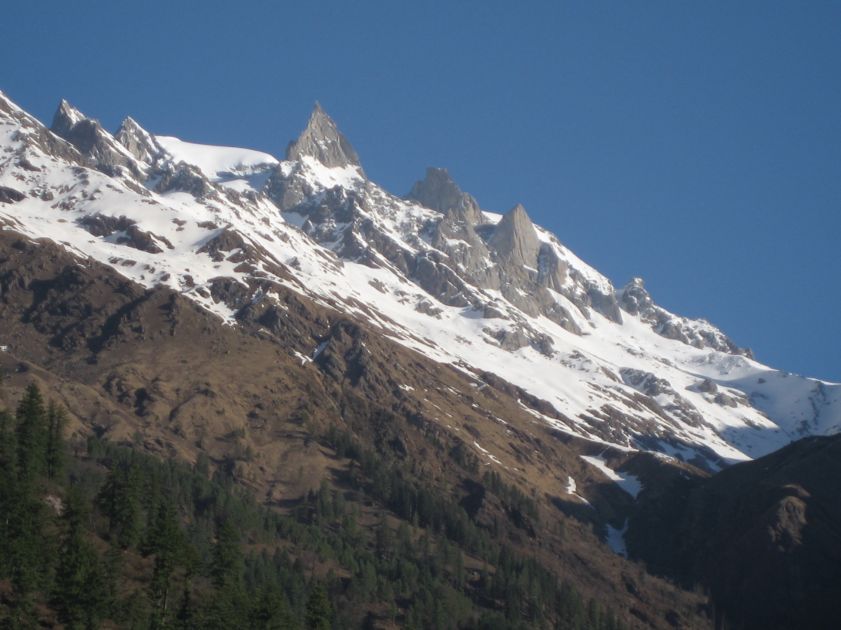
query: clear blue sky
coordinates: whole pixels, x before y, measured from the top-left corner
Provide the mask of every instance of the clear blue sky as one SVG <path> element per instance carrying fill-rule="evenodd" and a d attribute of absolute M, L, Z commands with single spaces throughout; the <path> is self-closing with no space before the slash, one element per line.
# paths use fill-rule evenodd
<path fill-rule="evenodd" d="M 841 382 L 841 2 L 749 1 L 405 2 L 41 2 L 5 2 L 0 37 L 0 90 L 47 122 L 62 96 L 113 130 L 128 113 L 152 131 L 193 141 L 253 147 L 279 154 L 303 126 L 314 100 L 319 99 L 356 146 L 368 174 L 394 192 L 405 193 L 428 165 L 443 166 L 489 210 L 504 210 L 522 201 L 536 221 L 555 231 L 563 242 L 621 286 L 632 276 L 642 276 L 658 303 L 681 314 L 708 318 L 767 363 L 783 369 Z"/>

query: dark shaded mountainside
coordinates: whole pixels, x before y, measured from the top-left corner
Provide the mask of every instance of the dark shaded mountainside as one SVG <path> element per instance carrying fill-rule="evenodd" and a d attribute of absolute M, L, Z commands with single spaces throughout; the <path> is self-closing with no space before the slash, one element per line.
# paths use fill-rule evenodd
<path fill-rule="evenodd" d="M 368 569 L 325 547 L 312 552 L 287 539 L 286 551 L 305 562 L 305 575 L 323 577 L 337 609 L 335 627 L 413 625 L 417 627 L 708 627 L 706 598 L 676 588 L 612 553 L 602 541 L 606 521 L 629 507 L 630 499 L 612 483 L 598 477 L 578 456 L 584 447 L 534 419 L 502 383 L 478 381 L 457 370 L 441 366 L 367 331 L 365 327 L 288 291 L 279 305 L 245 314 L 243 326 L 229 326 L 167 288 L 145 290 L 95 262 L 80 260 L 50 242 L 35 243 L 10 232 L 0 232 L 0 309 L 4 406 L 12 409 L 32 382 L 69 411 L 67 434 L 71 442 L 92 437 L 126 445 L 164 459 L 196 464 L 203 456 L 217 474 L 244 488 L 276 514 L 295 514 L 313 493 L 332 493 L 353 509 L 364 533 L 362 547 L 375 549 L 378 522 L 395 534 L 402 523 L 414 541 L 429 536 L 431 544 L 455 547 L 460 561 L 439 569 L 439 607 L 420 605 L 429 601 L 415 578 L 361 602 L 348 593 Z M 593 507 L 588 514 L 563 491 L 571 474 L 588 487 Z M 506 458 L 498 468 L 482 465 L 468 444 L 490 444 Z M 396 581 L 400 572 L 388 573 L 377 563 L 381 581 Z M 150 592 L 148 582 L 135 575 L 138 593 Z M 327 531 L 345 531 L 340 521 L 320 525 Z M 569 613 L 569 591 L 582 603 Z M 320 350 L 313 359 L 304 354 L 317 343 Z M 521 403 L 541 404 L 523 395 Z M 15 607 L 13 595 L 3 605 Z"/>
<path fill-rule="evenodd" d="M 718 626 L 754 628 L 836 628 L 841 617 L 841 436 L 819 438 L 806 438 L 756 461 L 740 464 L 709 478 L 675 477 L 659 491 L 643 495 L 626 537 L 631 555 L 645 559 L 652 571 L 671 576 L 686 585 L 707 584 L 717 607 Z"/>

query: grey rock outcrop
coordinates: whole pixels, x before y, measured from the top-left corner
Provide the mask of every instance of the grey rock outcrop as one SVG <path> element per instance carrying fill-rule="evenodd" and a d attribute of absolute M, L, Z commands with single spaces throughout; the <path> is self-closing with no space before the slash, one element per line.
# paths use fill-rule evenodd
<path fill-rule="evenodd" d="M 536 268 L 540 244 L 534 226 L 522 204 L 518 204 L 504 215 L 494 230 L 489 240 L 489 245 L 506 265 L 526 266 Z"/>
<path fill-rule="evenodd" d="M 641 315 L 646 316 L 650 314 L 654 304 L 649 292 L 645 289 L 643 280 L 639 277 L 635 277 L 622 289 L 620 301 L 622 308 L 631 315 Z"/>
<path fill-rule="evenodd" d="M 753 357 L 750 349 L 740 347 L 723 333 L 704 320 L 693 320 L 673 315 L 664 309 L 656 305 L 645 287 L 642 279 L 637 277 L 632 279 L 619 293 L 618 301 L 623 310 L 649 324 L 653 330 L 662 336 L 699 348 L 709 348 L 732 354 Z"/>
<path fill-rule="evenodd" d="M 355 166 L 362 170 L 358 155 L 348 140 L 338 129 L 334 121 L 325 112 L 317 102 L 310 117 L 306 128 L 296 140 L 289 144 L 286 154 L 286 160 L 299 160 L 305 156 L 313 157 L 324 165 L 330 167 L 336 167 Z"/>
<path fill-rule="evenodd" d="M 142 170 L 136 160 L 95 120 L 87 118 L 77 109 L 65 100 L 62 100 L 54 116 L 50 130 L 55 134 L 71 143 L 88 161 L 90 165 L 110 175 L 114 175 L 118 173 L 119 168 L 125 168 L 135 176 L 139 176 Z"/>
<path fill-rule="evenodd" d="M 538 256 L 538 284 L 543 287 L 549 288 L 562 293 L 567 277 L 567 267 L 566 263 L 560 260 L 553 249 L 549 244 L 545 243 L 541 245 Z"/>
<path fill-rule="evenodd" d="M 26 194 L 11 188 L 3 186 L 0 186 L 0 203 L 4 203 L 9 204 L 19 202 L 26 198 Z"/>
<path fill-rule="evenodd" d="M 48 130 L 37 120 L 19 108 L 0 91 L 0 120 L 4 119 L 18 126 L 19 130 L 16 134 L 19 138 L 25 135 L 26 141 L 21 148 L 17 151 L 18 163 L 23 166 L 30 163 L 27 157 L 27 146 L 38 148 L 44 152 L 55 157 L 66 160 L 72 163 L 82 165 L 86 163 L 85 159 L 73 145 Z"/>
<path fill-rule="evenodd" d="M 433 167 L 428 167 L 424 179 L 415 183 L 406 198 L 417 202 L 426 207 L 446 214 L 450 213 L 472 225 L 476 225 L 484 222 L 484 218 L 477 202 L 470 194 L 463 192 L 453 180 L 446 169 Z"/>
<path fill-rule="evenodd" d="M 115 135 L 115 139 L 131 154 L 138 160 L 147 164 L 153 164 L 158 157 L 164 153 L 163 149 L 150 133 L 149 133 L 133 119 L 130 117 L 126 117 Z"/>

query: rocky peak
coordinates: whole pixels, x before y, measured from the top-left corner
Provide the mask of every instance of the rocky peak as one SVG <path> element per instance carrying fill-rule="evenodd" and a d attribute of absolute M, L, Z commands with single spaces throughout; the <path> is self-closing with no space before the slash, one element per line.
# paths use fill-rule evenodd
<path fill-rule="evenodd" d="M 624 310 L 633 315 L 644 314 L 650 311 L 654 303 L 650 295 L 646 289 L 642 278 L 635 277 L 623 288 L 620 294 L 620 304 Z"/>
<path fill-rule="evenodd" d="M 540 243 L 533 224 L 522 204 L 518 204 L 505 214 L 497 225 L 489 240 L 489 244 L 503 260 L 518 265 L 535 266 L 540 247 Z"/>
<path fill-rule="evenodd" d="M 81 112 L 66 100 L 62 99 L 54 115 L 50 130 L 57 135 L 64 137 L 71 133 L 72 129 L 79 123 L 87 119 Z"/>
<path fill-rule="evenodd" d="M 107 132 L 102 127 L 98 121 L 88 118 L 66 100 L 62 100 L 54 116 L 50 131 L 72 144 L 84 157 L 88 164 L 110 175 L 116 174 L 119 167 L 127 168 L 130 172 L 136 176 L 140 174 L 141 169 L 132 155 Z"/>
<path fill-rule="evenodd" d="M 115 136 L 115 138 L 124 148 L 136 158 L 141 161 L 150 164 L 163 152 L 163 150 L 153 136 L 148 132 L 131 117 L 126 117 L 122 122 Z"/>
<path fill-rule="evenodd" d="M 358 155 L 348 140 L 338 129 L 336 124 L 316 102 L 306 128 L 297 139 L 289 144 L 286 154 L 286 160 L 299 160 L 305 156 L 310 156 L 329 167 L 337 167 L 354 166 L 362 170 Z"/>
<path fill-rule="evenodd" d="M 483 216 L 476 200 L 470 195 L 462 191 L 444 168 L 428 167 L 424 179 L 416 182 L 407 196 L 407 198 L 415 201 L 428 208 L 444 213 L 455 213 L 458 217 L 474 225 L 483 222 Z"/>
<path fill-rule="evenodd" d="M 97 122 L 88 118 L 66 100 L 62 99 L 54 115 L 50 130 L 57 135 L 69 141 L 81 151 L 86 154 L 92 148 L 96 141 L 98 132 L 101 128 Z"/>

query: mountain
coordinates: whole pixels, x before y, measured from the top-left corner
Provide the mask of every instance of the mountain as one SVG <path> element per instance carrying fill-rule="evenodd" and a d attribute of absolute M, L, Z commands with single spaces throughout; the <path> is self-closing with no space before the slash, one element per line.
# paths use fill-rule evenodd
<path fill-rule="evenodd" d="M 548 403 L 539 419 L 572 434 L 625 448 L 653 451 L 712 469 L 768 453 L 799 437 L 835 433 L 841 426 L 841 387 L 766 367 L 708 322 L 679 317 L 656 305 L 639 278 L 619 289 L 534 223 L 521 205 L 502 215 L 484 210 L 441 169 L 430 169 L 405 198 L 390 194 L 365 176 L 356 151 L 318 104 L 299 138 L 290 145 L 285 161 L 251 150 L 200 145 L 149 133 L 128 117 L 114 137 L 63 100 L 50 131 L 2 96 L 4 162 L 0 182 L 9 195 L 25 195 L 20 201 L 4 204 L 0 214 L 8 226 L 30 236 L 53 238 L 81 256 L 97 259 L 145 286 L 168 285 L 232 324 L 258 308 L 269 309 L 278 286 L 285 286 L 349 315 L 364 318 L 400 344 L 475 376 L 488 371 Z"/>
<path fill-rule="evenodd" d="M 84 453 L 99 439 L 154 456 L 165 470 L 184 463 L 198 470 L 202 462 L 230 495 L 240 496 L 238 488 L 291 523 L 271 537 L 247 533 L 263 521 L 243 515 L 239 499 L 210 504 L 218 518 L 243 525 L 243 545 L 254 563 L 273 548 L 307 580 L 326 579 L 346 627 L 392 628 L 390 610 L 424 628 L 446 614 L 439 627 L 471 627 L 468 620 L 490 615 L 498 627 L 549 627 L 568 615 L 570 627 L 706 628 L 706 599 L 643 573 L 601 543 L 601 517 L 595 511 L 580 520 L 568 512 L 586 506 L 585 499 L 565 493 L 573 478 L 592 504 L 607 510 L 619 489 L 607 488 L 566 437 L 535 419 L 499 381 L 481 384 L 461 370 L 446 368 L 380 335 L 374 327 L 353 320 L 288 288 L 277 288 L 278 309 L 254 312 L 236 327 L 165 285 L 146 288 L 93 259 L 82 260 L 60 245 L 0 230 L 0 316 L 4 335 L 0 353 L 0 410 L 13 409 L 33 383 L 67 411 L 67 434 L 87 492 L 97 493 Z M 150 572 L 134 555 L 145 553 L 141 543 L 123 552 L 128 583 L 121 583 L 135 615 L 149 588 Z M 173 487 L 186 523 L 208 510 L 204 489 Z M 0 564 L 0 619 L 18 609 Z M 315 507 L 342 502 L 345 520 L 314 519 Z M 192 582 L 196 600 L 212 597 L 203 568 Z M 214 522 L 204 521 L 190 536 L 212 537 Z M 42 501 L 67 498 L 48 484 Z M 467 577 L 454 578 L 456 549 Z M 105 546 L 111 535 L 106 525 L 95 532 Z M 412 553 L 395 542 L 409 536 Z M 498 469 L 487 466 L 483 454 L 501 463 Z M 286 592 L 290 600 L 300 599 L 301 588 Z M 94 460 L 113 467 L 107 457 Z M 157 506 L 143 503 L 153 515 Z"/>
<path fill-rule="evenodd" d="M 108 440 L 190 463 L 209 456 L 214 468 L 279 512 L 297 510 L 324 483 L 358 507 L 369 523 L 395 518 L 418 536 L 430 533 L 454 543 L 469 559 L 474 577 L 458 589 L 474 606 L 465 618 L 478 619 L 478 609 L 515 617 L 524 611 L 501 597 L 510 584 L 487 590 L 494 574 L 509 569 L 502 543 L 556 580 L 569 579 L 586 598 L 605 603 L 629 627 L 706 627 L 710 606 L 729 605 L 717 590 L 712 600 L 648 574 L 626 556 L 651 563 L 653 572 L 703 581 L 702 574 L 657 564 L 638 537 L 637 519 L 658 518 L 678 540 L 698 540 L 690 522 L 662 514 L 651 498 L 669 495 L 678 479 L 713 479 L 743 468 L 731 465 L 766 455 L 805 437 L 837 435 L 841 426 L 841 386 L 768 368 L 710 323 L 674 315 L 656 304 L 639 278 L 619 289 L 532 220 L 521 204 L 501 214 L 483 208 L 441 168 L 430 168 L 405 197 L 390 193 L 369 179 L 354 148 L 319 105 L 282 160 L 251 149 L 196 144 L 150 132 L 128 117 L 114 135 L 62 100 L 50 129 L 0 94 L 0 358 L 10 406 L 30 382 L 39 383 L 69 410 L 71 436 Z M 529 612 L 534 623 L 557 623 L 562 613 L 541 599 Z M 329 568 L 353 577 L 360 568 L 338 562 Z M 387 616 L 373 605 L 367 612 L 380 621 Z M 402 616 L 408 599 L 394 598 Z M 755 605 L 744 618 L 761 618 Z"/>

